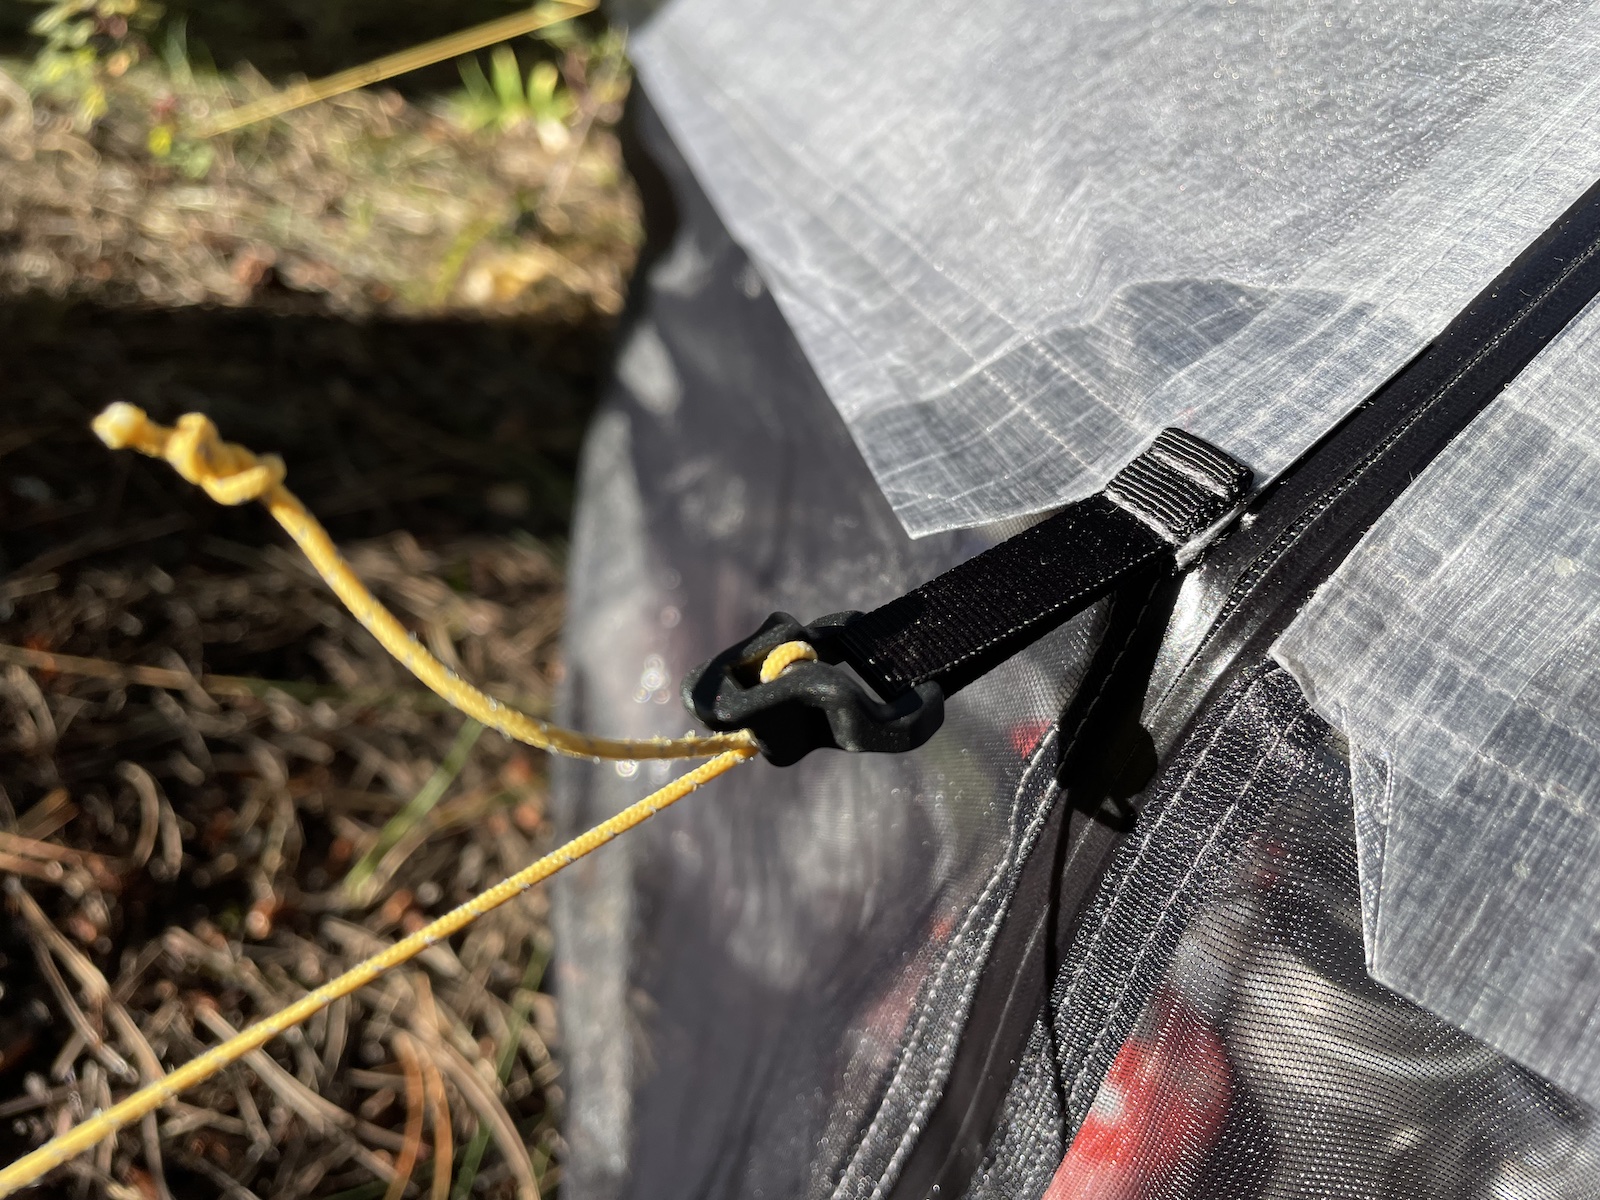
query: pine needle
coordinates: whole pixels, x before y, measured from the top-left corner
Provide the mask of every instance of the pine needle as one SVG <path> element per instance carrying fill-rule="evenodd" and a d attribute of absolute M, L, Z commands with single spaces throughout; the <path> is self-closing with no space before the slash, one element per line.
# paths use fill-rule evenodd
<path fill-rule="evenodd" d="M 237 129 L 345 93 L 577 17 L 594 9 L 596 0 L 549 0 L 523 12 L 512 14 L 366 63 L 317 81 L 307 81 L 197 124 L 191 132 L 196 136 L 206 138 Z"/>

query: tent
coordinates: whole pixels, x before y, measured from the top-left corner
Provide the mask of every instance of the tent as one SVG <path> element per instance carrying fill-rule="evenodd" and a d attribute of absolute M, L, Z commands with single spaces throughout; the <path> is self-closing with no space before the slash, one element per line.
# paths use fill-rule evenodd
<path fill-rule="evenodd" d="M 649 236 L 609 391 L 587 445 L 574 539 L 564 718 L 582 728 L 635 737 L 683 728 L 679 680 L 734 679 L 725 652 L 782 611 L 848 665 L 811 664 L 901 740 L 841 753 L 843 725 L 772 708 L 769 749 L 797 730 L 802 752 L 777 752 L 570 872 L 556 898 L 567 1065 L 568 1197 L 960 1198 L 1600 1197 L 1600 338 L 1600 5 L 1572 0 L 1215 0 L 960 4 L 945 0 L 672 0 L 637 20 L 630 162 L 644 196 Z M 652 765 L 563 771 L 558 816 L 577 828 L 635 799 Z M 987 652 L 920 673 L 883 668 L 877 652 L 936 656 L 964 637 Z"/>

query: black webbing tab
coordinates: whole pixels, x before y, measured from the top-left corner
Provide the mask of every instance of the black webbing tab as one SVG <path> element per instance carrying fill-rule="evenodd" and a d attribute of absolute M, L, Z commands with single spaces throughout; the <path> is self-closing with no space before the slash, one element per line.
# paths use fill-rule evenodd
<path fill-rule="evenodd" d="M 923 682 L 936 682 L 947 696 L 964 687 L 1114 589 L 1123 579 L 1152 567 L 1170 565 L 1173 547 L 1152 528 L 1102 493 L 1074 505 L 875 610 L 848 621 L 838 633 L 847 660 L 880 695 L 895 696 Z"/>
<path fill-rule="evenodd" d="M 712 729 L 752 728 L 768 758 L 782 766 L 823 745 L 854 751 L 901 751 L 925 742 L 942 722 L 942 701 L 1130 580 L 1165 575 L 1192 556 L 1243 503 L 1251 483 L 1249 470 L 1202 440 L 1171 428 L 1113 478 L 1102 493 L 1083 500 L 868 614 L 847 611 L 804 626 L 785 614 L 774 614 L 756 633 L 688 675 L 682 688 L 686 704 Z M 819 662 L 795 664 L 778 680 L 761 684 L 755 675 L 764 654 L 785 640 L 806 640 L 816 649 Z M 847 665 L 878 694 L 874 698 L 840 665 Z"/>

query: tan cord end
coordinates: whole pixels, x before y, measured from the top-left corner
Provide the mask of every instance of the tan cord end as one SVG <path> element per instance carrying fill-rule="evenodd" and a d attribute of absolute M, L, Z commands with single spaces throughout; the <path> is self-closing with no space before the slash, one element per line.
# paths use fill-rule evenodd
<path fill-rule="evenodd" d="M 770 683 L 777 679 L 791 666 L 800 661 L 816 661 L 818 656 L 813 646 L 804 641 L 790 641 L 781 644 L 773 649 L 765 658 L 760 669 L 759 678 L 762 683 Z"/>
<path fill-rule="evenodd" d="M 112 449 L 124 449 L 139 443 L 138 448 L 144 449 L 142 439 L 146 437 L 151 424 L 146 413 L 134 405 L 119 401 L 111 404 L 91 422 L 93 431 L 105 445 Z"/>
<path fill-rule="evenodd" d="M 223 442 L 214 423 L 202 413 L 189 413 L 180 418 L 175 429 L 152 422 L 143 410 L 123 401 L 109 405 L 92 423 L 93 432 L 111 449 L 131 448 L 149 456 L 165 459 L 184 479 L 203 488 L 212 500 L 232 507 L 253 500 L 268 500 L 284 479 L 287 470 L 279 455 L 257 455 L 240 445 Z"/>

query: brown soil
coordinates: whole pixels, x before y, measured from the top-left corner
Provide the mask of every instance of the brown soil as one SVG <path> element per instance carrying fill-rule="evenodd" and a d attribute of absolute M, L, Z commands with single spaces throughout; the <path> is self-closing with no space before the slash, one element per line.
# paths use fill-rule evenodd
<path fill-rule="evenodd" d="M 111 399 L 131 400 L 165 421 L 188 409 L 210 412 L 228 438 L 287 458 L 290 485 L 323 517 L 363 576 L 436 653 L 503 698 L 540 712 L 557 680 L 563 546 L 576 452 L 637 236 L 605 111 L 555 149 L 527 130 L 473 137 L 398 95 L 363 96 L 308 112 L 223 147 L 201 179 L 148 155 L 137 138 L 163 80 L 151 72 L 113 96 L 112 117 L 89 133 L 39 103 L 11 126 L 0 181 L 0 882 L 0 1161 L 7 1161 L 134 1086 L 156 1061 L 170 1068 L 531 860 L 546 841 L 544 763 L 490 733 L 478 740 L 428 816 L 399 828 L 388 825 L 465 740 L 462 718 L 420 691 L 334 601 L 259 507 L 218 509 L 161 464 L 104 450 L 86 424 Z M 437 1170 L 474 1195 L 548 1194 L 559 1180 L 561 1099 L 555 1006 L 541 987 L 551 948 L 544 895 L 536 890 L 381 985 L 370 988 L 51 1177 L 49 1195 L 379 1198 L 413 1158 L 407 1196 L 431 1192 L 440 1137 L 429 1105 L 441 1080 L 454 1156 Z M 396 839 L 367 887 L 353 896 L 346 877 L 386 830 Z M 473 1183 L 472 1143 L 493 1130 Z"/>

